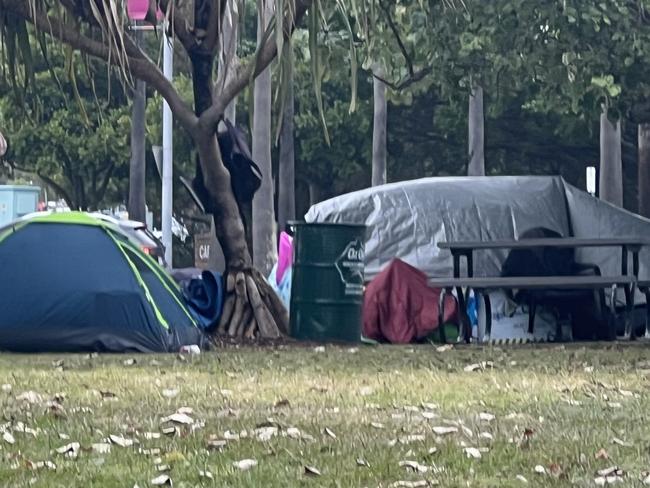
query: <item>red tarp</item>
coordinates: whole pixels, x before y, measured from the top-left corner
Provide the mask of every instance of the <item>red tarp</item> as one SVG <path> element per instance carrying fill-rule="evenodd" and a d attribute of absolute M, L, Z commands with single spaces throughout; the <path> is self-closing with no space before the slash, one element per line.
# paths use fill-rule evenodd
<path fill-rule="evenodd" d="M 426 274 L 398 259 L 394 259 L 383 271 L 379 273 L 367 287 L 365 293 L 363 311 L 363 335 L 374 340 L 396 343 L 409 343 L 426 337 L 439 326 L 438 315 L 440 290 L 428 287 Z M 445 297 L 445 322 L 454 322 L 457 314 L 457 306 L 454 298 L 449 295 Z"/>

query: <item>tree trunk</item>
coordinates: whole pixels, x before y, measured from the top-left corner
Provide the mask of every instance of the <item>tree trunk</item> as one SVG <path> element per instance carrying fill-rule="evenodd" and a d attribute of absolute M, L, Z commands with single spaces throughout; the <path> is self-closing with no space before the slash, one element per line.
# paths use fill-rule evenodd
<path fill-rule="evenodd" d="M 374 104 L 373 125 L 372 173 L 371 184 L 375 186 L 386 184 L 387 166 L 387 111 L 386 88 L 385 83 L 376 77 L 373 77 L 373 100 Z M 379 76 L 383 75 L 382 70 L 377 69 L 375 73 Z"/>
<path fill-rule="evenodd" d="M 192 185 L 208 211 L 213 215 L 216 235 L 222 248 L 226 263 L 224 307 L 218 324 L 214 324 L 210 332 L 230 335 L 239 338 L 276 338 L 283 333 L 288 333 L 288 314 L 282 303 L 261 273 L 253 267 L 240 207 L 234 196 L 230 175 L 222 160 L 216 134 L 217 126 L 199 117 L 198 127 L 192 133 L 198 153 L 196 175 Z M 215 103 L 213 89 L 214 55 L 199 46 L 190 52 L 195 109 L 199 116 Z M 197 20 L 202 12 L 211 12 L 203 9 L 208 3 L 196 2 L 195 24 L 197 28 L 205 28 Z"/>
<path fill-rule="evenodd" d="M 485 176 L 484 148 L 484 120 L 483 97 L 483 90 L 481 86 L 475 86 L 469 97 L 468 128 L 468 152 L 469 158 L 467 176 Z"/>
<path fill-rule="evenodd" d="M 321 193 L 322 193 L 319 185 L 314 182 L 310 181 L 308 182 L 309 196 L 310 206 L 320 202 L 322 198 Z"/>
<path fill-rule="evenodd" d="M 623 207 L 623 192 L 622 169 L 621 146 L 621 129 L 620 120 L 614 124 L 607 118 L 607 110 L 605 107 L 600 117 L 600 164 L 599 195 L 601 199 L 620 207 Z"/>
<path fill-rule="evenodd" d="M 294 143 L 294 121 L 293 52 L 290 53 L 291 59 L 289 66 L 290 72 L 287 77 L 288 83 L 285 103 L 282 120 L 282 125 L 280 137 L 279 160 L 279 184 L 278 207 L 278 224 L 280 230 L 284 230 L 288 221 L 295 220 L 295 166 Z M 288 50 L 293 50 L 289 45 Z"/>
<path fill-rule="evenodd" d="M 132 116 L 131 123 L 131 150 L 129 174 L 129 188 L 128 209 L 129 219 L 136 220 L 142 222 L 146 222 L 145 179 L 145 123 L 146 101 L 146 83 L 138 79 L 133 94 Z M 135 36 L 136 44 L 140 45 L 142 40 L 142 31 L 135 31 Z"/>
<path fill-rule="evenodd" d="M 274 190 L 271 155 L 271 72 L 269 66 L 254 81 L 254 104 L 253 125 L 252 158 L 260 167 L 263 177 L 262 183 L 253 200 L 253 260 L 255 267 L 265 275 L 269 273 L 276 260 L 277 254 L 275 234 L 274 195 Z M 258 25 L 257 32 L 258 44 L 263 42 L 264 33 L 272 15 L 272 2 L 268 0 L 258 0 Z"/>
<path fill-rule="evenodd" d="M 650 123 L 638 124 L 638 203 L 639 205 L 638 210 L 639 214 L 650 219 Z"/>

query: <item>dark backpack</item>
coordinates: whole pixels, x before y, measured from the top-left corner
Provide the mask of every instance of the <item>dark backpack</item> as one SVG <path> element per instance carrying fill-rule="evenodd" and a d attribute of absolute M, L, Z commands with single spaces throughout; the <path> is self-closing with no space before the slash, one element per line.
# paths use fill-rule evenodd
<path fill-rule="evenodd" d="M 555 276 L 570 275 L 574 273 L 575 267 L 574 250 L 571 248 L 535 248 L 533 249 L 515 249 L 510 252 L 502 267 L 501 275 L 505 277 L 524 276 Z M 562 237 L 562 235 L 547 228 L 539 227 L 528 230 L 520 235 L 520 240 L 536 238 L 547 238 Z"/>
<path fill-rule="evenodd" d="M 255 162 L 252 160 L 251 153 L 246 141 L 246 135 L 243 130 L 236 127 L 228 120 L 224 120 L 226 127 L 226 131 L 218 133 L 218 140 L 223 161 L 231 176 L 231 184 L 236 199 L 240 204 L 252 202 L 254 195 L 261 185 L 262 179 L 262 172 Z"/>

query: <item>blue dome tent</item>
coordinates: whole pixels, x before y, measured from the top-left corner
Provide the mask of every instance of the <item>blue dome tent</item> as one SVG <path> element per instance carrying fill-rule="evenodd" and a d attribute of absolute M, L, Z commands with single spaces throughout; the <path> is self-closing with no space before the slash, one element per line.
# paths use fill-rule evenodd
<path fill-rule="evenodd" d="M 135 352 L 177 352 L 182 345 L 201 344 L 203 334 L 193 314 L 186 306 L 178 286 L 158 264 L 129 241 L 117 227 L 80 211 L 39 215 L 18 221 L 0 230 L 0 350 L 24 352 L 72 352 L 76 351 Z"/>

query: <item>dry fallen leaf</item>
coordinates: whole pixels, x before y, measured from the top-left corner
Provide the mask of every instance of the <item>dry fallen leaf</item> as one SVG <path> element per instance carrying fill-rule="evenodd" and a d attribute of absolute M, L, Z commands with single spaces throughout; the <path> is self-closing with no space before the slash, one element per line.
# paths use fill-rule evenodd
<path fill-rule="evenodd" d="M 56 465 L 52 462 L 48 460 L 49 461 L 29 462 L 28 463 L 30 469 L 35 470 L 46 468 L 50 470 L 56 470 Z"/>
<path fill-rule="evenodd" d="M 601 459 L 605 460 L 609 459 L 609 455 L 607 451 L 603 448 L 600 449 L 600 450 L 596 452 L 595 457 L 597 459 Z"/>
<path fill-rule="evenodd" d="M 428 466 L 424 465 L 421 464 L 416 461 L 410 460 L 406 460 L 404 461 L 400 461 L 399 464 L 400 467 L 404 467 L 418 473 L 425 473 L 429 470 Z"/>
<path fill-rule="evenodd" d="M 278 427 L 263 427 L 255 430 L 254 432 L 258 440 L 264 442 L 269 441 L 273 437 L 277 435 L 278 431 Z"/>
<path fill-rule="evenodd" d="M 465 447 L 464 450 L 468 458 L 479 459 L 482 457 L 481 452 L 480 450 L 474 447 Z"/>
<path fill-rule="evenodd" d="M 151 480 L 151 484 L 155 486 L 162 486 L 164 485 L 173 486 L 173 483 L 171 479 L 168 475 L 164 474 L 161 475 Z"/>
<path fill-rule="evenodd" d="M 391 488 L 421 488 L 429 486 L 429 482 L 425 480 L 411 481 L 399 480 L 388 486 Z"/>
<path fill-rule="evenodd" d="M 424 435 L 420 434 L 410 434 L 412 435 L 404 436 L 399 438 L 399 442 L 402 444 L 408 444 L 416 442 L 424 442 L 426 438 Z"/>
<path fill-rule="evenodd" d="M 56 449 L 56 452 L 60 454 L 64 454 L 68 457 L 75 458 L 78 456 L 80 445 L 78 442 L 73 442 L 66 445 L 60 447 Z"/>
<path fill-rule="evenodd" d="M 612 443 L 623 447 L 634 447 L 633 444 L 626 442 L 618 438 L 613 438 L 612 441 Z"/>
<path fill-rule="evenodd" d="M 117 445 L 121 447 L 128 447 L 133 445 L 134 441 L 131 439 L 125 438 L 122 436 L 115 435 L 111 434 L 109 438 L 112 443 Z"/>
<path fill-rule="evenodd" d="M 257 466 L 258 463 L 257 460 L 251 459 L 244 459 L 242 460 L 233 462 L 233 466 L 243 471 L 249 470 L 253 467 Z"/>
<path fill-rule="evenodd" d="M 184 425 L 191 425 L 195 420 L 188 415 L 184 413 L 179 413 L 177 412 L 167 417 L 161 418 L 161 422 L 165 423 L 167 422 L 171 422 Z"/>
<path fill-rule="evenodd" d="M 207 448 L 213 450 L 221 450 L 226 447 L 227 443 L 227 441 L 223 439 L 215 438 L 211 438 L 207 440 Z"/>
<path fill-rule="evenodd" d="M 556 463 L 553 463 L 549 465 L 547 472 L 552 476 L 556 478 L 560 478 L 564 473 L 563 469 L 560 465 Z"/>
<path fill-rule="evenodd" d="M 213 474 L 209 471 L 204 471 L 200 470 L 199 473 L 199 477 L 203 478 L 214 479 Z"/>
<path fill-rule="evenodd" d="M 494 368 L 494 363 L 491 361 L 483 361 L 480 363 L 476 363 L 465 366 L 464 369 L 465 372 L 470 372 L 488 369 Z"/>
<path fill-rule="evenodd" d="M 370 424 L 373 428 L 378 429 L 383 429 L 384 427 L 385 426 L 381 423 L 377 422 L 371 422 Z"/>
<path fill-rule="evenodd" d="M 16 400 L 24 402 L 31 404 L 42 403 L 43 400 L 41 395 L 33 391 L 28 391 L 23 393 L 16 397 Z"/>
<path fill-rule="evenodd" d="M 326 427 L 323 429 L 323 433 L 333 439 L 337 439 L 337 437 L 336 435 L 330 428 Z"/>
<path fill-rule="evenodd" d="M 482 421 L 487 422 L 489 422 L 493 421 L 496 417 L 496 416 L 490 413 L 486 412 L 481 412 L 479 415 L 479 419 Z"/>
<path fill-rule="evenodd" d="M 357 466 L 370 468 L 370 465 L 365 459 L 361 458 L 357 458 L 356 461 Z"/>
<path fill-rule="evenodd" d="M 316 468 L 311 466 L 304 466 L 304 474 L 308 476 L 314 476 L 316 477 L 321 476 L 321 472 Z"/>
<path fill-rule="evenodd" d="M 623 475 L 623 471 L 617 466 L 610 466 L 612 467 L 605 468 L 597 471 L 598 476 L 607 477 L 613 475 L 621 476 Z"/>
<path fill-rule="evenodd" d="M 437 435 L 446 435 L 459 432 L 457 427 L 449 426 L 450 427 L 444 426 L 434 426 L 432 430 Z"/>

